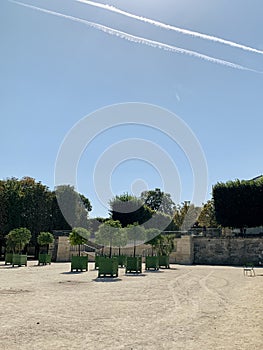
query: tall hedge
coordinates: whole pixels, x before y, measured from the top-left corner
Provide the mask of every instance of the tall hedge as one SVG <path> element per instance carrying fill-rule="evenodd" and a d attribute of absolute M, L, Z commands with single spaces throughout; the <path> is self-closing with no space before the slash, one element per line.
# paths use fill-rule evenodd
<path fill-rule="evenodd" d="M 256 180 L 237 180 L 224 183 L 217 183 L 213 188 L 213 196 L 215 208 L 215 213 L 217 222 L 224 227 L 240 228 L 249 227 L 255 227 L 263 225 L 263 178 Z"/>

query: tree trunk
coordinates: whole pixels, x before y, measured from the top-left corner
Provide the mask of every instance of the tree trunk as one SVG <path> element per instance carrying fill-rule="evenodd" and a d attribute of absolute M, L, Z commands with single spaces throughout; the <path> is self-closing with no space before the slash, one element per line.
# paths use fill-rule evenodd
<path fill-rule="evenodd" d="M 78 254 L 80 257 L 80 245 L 78 245 Z"/>
<path fill-rule="evenodd" d="M 119 247 L 119 257 L 121 254 L 121 247 Z"/>
<path fill-rule="evenodd" d="M 136 255 L 136 241 L 134 241 L 134 258 Z"/>

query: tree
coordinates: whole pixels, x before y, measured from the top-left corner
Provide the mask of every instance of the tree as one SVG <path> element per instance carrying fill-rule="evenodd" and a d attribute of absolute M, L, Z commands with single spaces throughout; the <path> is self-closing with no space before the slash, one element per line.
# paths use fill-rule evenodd
<path fill-rule="evenodd" d="M 91 209 L 91 205 L 88 199 L 83 195 L 79 195 L 75 190 L 73 186 L 67 185 L 61 185 L 57 186 L 55 190 L 57 202 L 61 211 L 69 226 L 74 227 L 82 227 L 88 229 L 88 213 Z"/>
<path fill-rule="evenodd" d="M 54 241 L 54 236 L 49 232 L 40 232 L 40 233 L 37 238 L 37 241 L 40 246 L 46 246 L 46 254 L 48 254 L 49 246 L 50 243 L 51 245 Z"/>
<path fill-rule="evenodd" d="M 5 240 L 5 236 L 6 232 L 5 232 L 7 224 L 8 216 L 8 205 L 7 200 L 5 194 L 5 190 L 4 192 L 5 185 L 4 181 L 1 181 L 0 179 L 0 258 L 1 256 L 2 250 L 2 246 L 4 246 Z"/>
<path fill-rule="evenodd" d="M 44 185 L 40 182 L 36 182 L 33 178 L 29 177 L 24 177 L 19 181 L 21 194 L 21 226 L 28 228 L 32 234 L 31 242 L 36 245 L 39 232 L 45 232 L 50 230 L 51 222 L 51 209 L 52 201 L 48 187 Z"/>
<path fill-rule="evenodd" d="M 162 192 L 159 188 L 154 189 L 156 190 L 151 190 L 142 192 L 141 194 L 141 198 L 145 205 L 152 209 L 152 210 L 161 212 L 170 216 L 172 216 L 174 213 L 175 208 L 175 204 L 171 198 L 171 195 L 167 193 Z"/>
<path fill-rule="evenodd" d="M 165 255 L 167 256 L 173 251 L 174 247 L 174 241 L 175 235 L 172 234 L 168 235 L 161 234 L 159 230 L 159 234 L 158 235 L 158 230 L 150 229 L 146 231 L 147 235 L 147 239 L 148 239 L 146 243 L 151 245 L 152 247 L 152 255 L 154 250 L 156 251 L 158 255 Z"/>
<path fill-rule="evenodd" d="M 188 201 L 185 201 L 179 205 L 176 206 L 176 209 L 173 220 L 174 220 L 174 224 L 178 227 L 178 229 L 182 231 L 186 231 L 190 229 L 196 222 L 200 214 L 202 208 L 196 207 Z"/>
<path fill-rule="evenodd" d="M 54 230 L 71 230 L 72 228 L 66 220 L 63 214 L 62 213 L 57 200 L 56 193 L 53 191 L 51 194 L 52 199 L 51 214 L 51 229 Z"/>
<path fill-rule="evenodd" d="M 116 232 L 116 236 L 114 242 L 117 247 L 118 247 L 119 251 L 119 255 L 121 255 L 121 247 L 125 247 L 127 245 L 128 239 L 127 232 L 125 228 L 121 228 Z"/>
<path fill-rule="evenodd" d="M 112 255 L 112 248 L 113 246 L 118 244 L 119 242 L 119 238 L 121 226 L 120 222 L 117 220 L 109 220 L 99 226 L 99 229 L 95 235 L 96 241 L 98 244 L 102 244 L 104 246 L 109 246 L 110 250 L 109 253 L 109 257 L 113 256 Z"/>
<path fill-rule="evenodd" d="M 69 241 L 72 246 L 78 245 L 78 254 L 80 257 L 80 246 L 86 243 L 90 236 L 90 232 L 86 229 L 81 227 L 75 227 L 77 228 L 73 228 L 72 231 L 69 236 Z"/>
<path fill-rule="evenodd" d="M 111 219 L 115 220 L 119 220 L 122 226 L 125 227 L 132 224 L 136 221 L 140 225 L 148 221 L 153 215 L 153 211 L 145 205 L 142 200 L 134 196 L 132 196 L 127 193 L 119 196 L 114 197 L 110 202 L 110 206 L 111 208 L 110 212 L 111 216 Z"/>
<path fill-rule="evenodd" d="M 0 221 L 1 230 L 4 236 L 11 230 L 18 227 L 26 227 L 31 231 L 32 235 L 31 241 L 36 245 L 36 238 L 40 231 L 45 231 L 50 230 L 51 220 L 51 210 L 52 200 L 48 188 L 30 177 L 24 177 L 20 180 L 13 178 L 1 181 L 0 190 L 0 214 L 2 217 Z"/>
<path fill-rule="evenodd" d="M 256 180 L 241 180 L 229 181 L 225 183 L 217 183 L 213 188 L 213 197 L 215 208 L 215 213 L 217 222 L 224 227 L 240 228 L 241 233 L 245 227 L 255 227 L 263 225 L 263 178 Z"/>
<path fill-rule="evenodd" d="M 159 236 L 158 249 L 158 255 L 163 255 L 168 256 L 173 251 L 175 246 L 174 244 L 174 240 L 175 236 L 173 235 L 161 235 Z"/>
<path fill-rule="evenodd" d="M 5 180 L 0 180 L 0 252 L 1 246 L 5 241 L 5 236 L 12 230 L 20 227 L 24 227 L 30 230 L 31 234 L 31 244 L 37 245 L 37 238 L 40 232 L 51 232 L 54 230 L 71 230 L 71 227 L 65 219 L 58 203 L 57 194 L 61 204 L 66 206 L 70 214 L 75 219 L 75 225 L 72 227 L 83 227 L 88 228 L 88 224 L 87 217 L 88 213 L 91 209 L 91 205 L 88 199 L 83 195 L 76 192 L 72 186 L 58 186 L 57 193 L 50 191 L 48 187 L 30 177 L 24 177 L 20 180 L 13 177 Z"/>
<path fill-rule="evenodd" d="M 141 226 L 137 223 L 133 223 L 133 225 L 128 225 L 126 229 L 128 239 L 132 241 L 134 245 L 134 258 L 136 255 L 136 244 L 138 241 L 140 242 L 144 240 L 145 240 L 146 236 L 145 230 L 143 226 Z"/>
<path fill-rule="evenodd" d="M 91 233 L 91 237 L 95 238 L 95 234 L 98 230 L 100 225 L 105 222 L 109 220 L 108 218 L 97 217 L 95 218 L 89 218 L 88 221 L 89 229 Z"/>
<path fill-rule="evenodd" d="M 152 216 L 150 220 L 149 220 L 144 224 L 142 225 L 147 229 L 153 228 L 162 231 L 177 231 L 178 229 L 178 227 L 176 226 L 172 217 L 168 215 L 161 212 L 154 212 Z"/>
<path fill-rule="evenodd" d="M 208 200 L 207 203 L 205 203 L 201 210 L 201 212 L 198 218 L 198 223 L 200 226 L 207 227 L 218 227 L 218 222 L 217 224 L 215 213 L 214 201 L 212 200 Z"/>
<path fill-rule="evenodd" d="M 2 222 L 1 220 L 2 231 L 4 235 L 5 235 L 13 229 L 16 228 L 21 227 L 22 202 L 22 191 L 20 182 L 15 178 L 12 178 L 2 181 L 1 192 L 1 201 L 0 203 L 4 217 Z"/>
<path fill-rule="evenodd" d="M 26 228 L 21 228 L 14 229 L 10 231 L 6 237 L 7 241 L 7 246 L 12 248 L 13 253 L 17 252 L 21 254 L 22 251 L 25 246 L 25 245 L 29 243 L 31 236 L 31 232 Z"/>
<path fill-rule="evenodd" d="M 154 252 L 157 248 L 159 243 L 159 237 L 161 233 L 160 230 L 159 230 L 155 228 L 149 228 L 151 229 L 147 229 L 145 233 L 146 233 L 146 244 L 150 244 L 152 247 L 152 256 Z"/>
<path fill-rule="evenodd" d="M 179 230 L 180 230 L 183 225 L 184 220 L 188 211 L 190 206 L 190 202 L 188 201 L 184 201 L 184 202 L 176 206 L 174 217 L 174 221 Z"/>

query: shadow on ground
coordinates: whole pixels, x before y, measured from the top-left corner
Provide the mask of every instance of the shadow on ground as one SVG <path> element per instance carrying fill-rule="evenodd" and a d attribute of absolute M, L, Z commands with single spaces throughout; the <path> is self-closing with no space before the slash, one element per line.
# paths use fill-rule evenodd
<path fill-rule="evenodd" d="M 105 277 L 98 277 L 94 279 L 91 281 L 98 282 L 119 282 L 123 280 L 121 278 Z"/>

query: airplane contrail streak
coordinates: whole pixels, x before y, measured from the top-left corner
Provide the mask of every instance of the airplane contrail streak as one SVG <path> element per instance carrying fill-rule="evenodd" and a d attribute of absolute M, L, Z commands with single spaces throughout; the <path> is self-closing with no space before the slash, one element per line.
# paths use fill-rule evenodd
<path fill-rule="evenodd" d="M 228 40 L 214 36 L 209 35 L 198 32 L 185 29 L 167 24 L 151 19 L 133 14 L 110 5 L 99 3 L 93 1 L 85 0 L 75 0 L 78 2 L 86 4 L 92 6 L 100 8 L 128 17 L 165 29 L 174 31 L 182 34 L 215 42 L 230 46 L 232 47 L 259 54 L 263 54 L 263 51 Z"/>
<path fill-rule="evenodd" d="M 193 51 L 188 50 L 173 46 L 160 42 L 147 39 L 142 37 L 134 36 L 125 32 L 121 31 L 96 23 L 85 20 L 80 18 L 67 15 L 57 12 L 37 7 L 17 1 L 13 0 L 8 1 L 21 6 L 22 6 L 36 10 L 42 12 L 56 16 L 68 19 L 72 21 L 78 22 L 106 33 L 132 42 L 141 44 L 175 53 L 183 54 L 202 59 L 209 62 L 218 64 L 232 68 L 242 70 L 249 71 L 262 74 L 261 72 L 227 61 L 209 56 Z"/>

